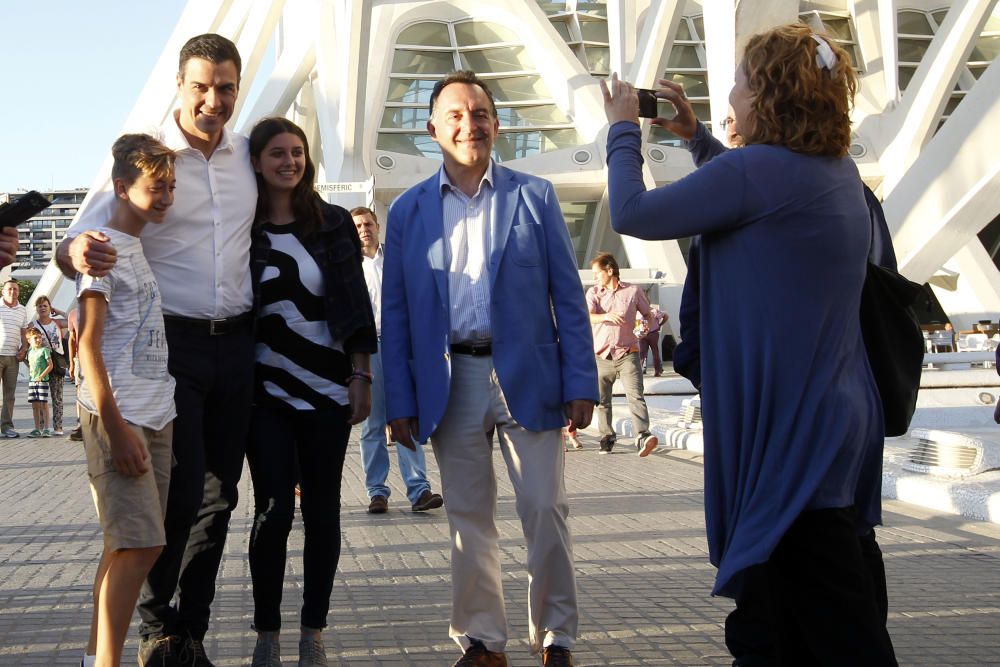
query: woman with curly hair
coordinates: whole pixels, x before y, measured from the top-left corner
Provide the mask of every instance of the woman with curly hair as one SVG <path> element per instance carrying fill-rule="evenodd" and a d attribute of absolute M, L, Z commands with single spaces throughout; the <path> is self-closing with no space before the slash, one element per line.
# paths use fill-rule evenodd
<path fill-rule="evenodd" d="M 612 228 L 621 233 L 652 241 L 701 235 L 699 310 L 703 413 L 705 421 L 705 507 L 710 560 L 719 568 L 713 594 L 766 600 L 767 621 L 781 664 L 896 665 L 884 618 L 884 573 L 880 556 L 871 557 L 872 527 L 881 522 L 880 472 L 884 427 L 879 396 L 867 359 L 859 322 L 860 300 L 872 238 L 863 185 L 848 152 L 851 133 L 849 113 L 858 81 L 846 51 L 802 25 L 787 25 L 749 39 L 729 100 L 746 147 L 719 155 L 684 179 L 647 192 L 642 180 L 637 94 L 632 86 L 613 77 L 610 88 L 601 82 L 610 129 L 608 140 L 609 191 Z M 663 81 L 657 95 L 669 101 L 683 95 Z M 652 122 L 669 128 L 670 120 L 656 119 Z"/>

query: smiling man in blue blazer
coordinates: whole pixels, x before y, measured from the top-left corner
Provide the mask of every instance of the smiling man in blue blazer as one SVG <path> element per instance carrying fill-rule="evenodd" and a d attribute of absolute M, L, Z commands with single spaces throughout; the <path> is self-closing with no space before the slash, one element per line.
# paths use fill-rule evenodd
<path fill-rule="evenodd" d="M 570 421 L 579 429 L 589 424 L 598 393 L 589 321 L 575 256 L 551 183 L 492 163 L 491 152 L 500 127 L 491 91 L 474 73 L 462 70 L 438 82 L 431 95 L 428 131 L 442 150 L 443 168 L 399 197 L 389 211 L 383 283 L 383 353 L 387 408 L 394 439 L 408 447 L 417 439 L 429 438 L 439 465 L 452 539 L 453 604 L 450 633 L 465 650 L 455 666 L 504 666 L 507 636 L 495 515 L 496 487 L 492 454 L 495 439 L 507 463 L 528 548 L 529 592 L 529 638 L 533 651 L 542 651 L 544 666 L 571 665 L 578 618 L 560 428 Z"/>

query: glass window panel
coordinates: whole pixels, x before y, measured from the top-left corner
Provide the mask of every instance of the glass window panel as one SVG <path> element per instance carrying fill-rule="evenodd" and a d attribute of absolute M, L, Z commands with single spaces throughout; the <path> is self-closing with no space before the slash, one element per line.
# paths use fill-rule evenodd
<path fill-rule="evenodd" d="M 955 110 L 964 98 L 964 95 L 953 95 L 948 101 L 942 114 L 949 117 Z"/>
<path fill-rule="evenodd" d="M 916 67 L 900 66 L 898 70 L 899 87 L 901 91 L 906 89 L 915 72 Z"/>
<path fill-rule="evenodd" d="M 566 202 L 560 201 L 560 207 L 569 233 L 576 257 L 578 268 L 588 268 L 585 264 L 589 261 L 585 255 L 593 227 L 598 202 Z"/>
<path fill-rule="evenodd" d="M 607 23 L 603 21 L 581 21 L 580 24 L 582 39 L 586 41 L 590 41 L 601 42 L 606 44 L 609 42 L 608 27 Z"/>
<path fill-rule="evenodd" d="M 588 46 L 586 52 L 588 70 L 594 74 L 606 74 L 610 72 L 610 48 Z"/>
<path fill-rule="evenodd" d="M 490 81 L 489 84 L 497 102 L 512 102 L 531 101 L 551 98 L 541 78 L 533 74 L 532 76 L 523 76 L 507 77 Z"/>
<path fill-rule="evenodd" d="M 707 97 L 709 93 L 706 74 L 695 74 L 667 73 L 666 78 L 674 82 L 681 84 L 687 97 Z"/>
<path fill-rule="evenodd" d="M 711 115 L 710 104 L 707 102 L 691 102 L 693 109 L 697 118 L 706 124 L 711 122 Z"/>
<path fill-rule="evenodd" d="M 427 120 L 431 117 L 427 107 L 403 108 L 393 108 L 391 107 L 384 110 L 381 122 L 380 127 L 384 128 L 405 129 L 425 129 Z"/>
<path fill-rule="evenodd" d="M 585 46 L 581 44 L 579 44 L 571 47 L 578 60 L 581 62 L 584 67 L 589 69 L 589 64 L 587 60 L 587 50 Z"/>
<path fill-rule="evenodd" d="M 678 25 L 677 33 L 675 39 L 678 40 L 691 40 L 692 38 L 690 30 L 688 24 L 688 18 L 682 17 Z"/>
<path fill-rule="evenodd" d="M 825 27 L 830 36 L 839 39 L 853 41 L 854 37 L 851 28 L 849 19 L 840 17 L 823 16 L 823 22 Z"/>
<path fill-rule="evenodd" d="M 464 68 L 469 69 L 481 74 L 486 73 L 531 70 L 535 68 L 529 58 L 525 47 L 518 46 L 516 47 L 504 47 L 474 51 L 463 52 L 459 54 L 461 63 Z"/>
<path fill-rule="evenodd" d="M 390 82 L 387 97 L 387 101 L 392 102 L 400 102 L 416 104 L 428 104 L 434 86 L 438 80 L 404 79 L 392 78 Z"/>
<path fill-rule="evenodd" d="M 440 159 L 441 155 L 440 146 L 425 132 L 411 134 L 379 133 L 377 141 L 377 149 L 380 150 L 412 155 L 436 158 Z"/>
<path fill-rule="evenodd" d="M 497 113 L 501 125 L 505 127 L 529 127 L 541 125 L 548 125 L 570 123 L 569 119 L 556 105 L 538 105 L 540 106 L 498 108 Z"/>
<path fill-rule="evenodd" d="M 558 33 L 566 42 L 571 41 L 570 31 L 569 26 L 566 21 L 558 19 L 550 21 Z"/>
<path fill-rule="evenodd" d="M 648 138 L 648 142 L 662 145 L 666 145 L 679 147 L 683 147 L 683 140 L 676 135 L 658 126 L 651 126 Z"/>
<path fill-rule="evenodd" d="M 839 46 L 845 50 L 849 57 L 851 65 L 857 70 L 861 70 L 863 65 L 859 53 L 859 49 L 855 44 L 849 43 L 843 43 L 837 42 Z"/>
<path fill-rule="evenodd" d="M 897 32 L 901 34 L 933 35 L 934 33 L 926 16 L 923 12 L 905 10 L 897 12 Z"/>
<path fill-rule="evenodd" d="M 972 74 L 974 78 L 979 79 L 985 70 L 987 66 L 983 65 L 970 65 L 969 69 Z"/>
<path fill-rule="evenodd" d="M 607 17 L 607 8 L 605 2 L 583 1 L 577 1 L 577 11 L 582 12 L 587 12 Z"/>
<path fill-rule="evenodd" d="M 501 162 L 525 157 L 548 151 L 581 145 L 580 137 L 574 128 L 565 130 L 554 130 L 531 132 L 504 132 L 499 135 L 494 146 L 494 157 Z"/>
<path fill-rule="evenodd" d="M 971 61 L 992 62 L 1000 52 L 1000 36 L 980 36 L 977 40 L 969 59 Z"/>
<path fill-rule="evenodd" d="M 704 25 L 704 21 L 703 16 L 698 15 L 692 18 L 696 35 L 692 35 L 692 39 L 697 39 L 704 40 L 705 36 Z"/>
<path fill-rule="evenodd" d="M 447 47 L 451 45 L 447 24 L 438 22 L 423 22 L 408 27 L 401 32 L 396 44 L 430 46 L 438 46 Z"/>
<path fill-rule="evenodd" d="M 900 62 L 920 63 L 930 43 L 929 41 L 900 38 L 898 42 L 898 57 Z"/>
<path fill-rule="evenodd" d="M 547 0 L 538 0 L 539 5 L 543 11 L 549 14 L 564 12 L 566 11 L 566 4 L 565 0 L 545 1 Z"/>
<path fill-rule="evenodd" d="M 668 69 L 679 68 L 684 68 L 697 69 L 703 67 L 700 60 L 695 46 L 680 45 L 676 44 L 671 48 L 667 66 Z"/>
<path fill-rule="evenodd" d="M 948 12 L 947 8 L 931 12 L 931 15 L 939 27 L 943 23 Z"/>
<path fill-rule="evenodd" d="M 499 135 L 494 145 L 494 158 L 499 162 L 508 161 L 536 154 L 541 153 L 542 138 L 540 132 L 519 132 L 517 133 L 504 133 Z"/>
<path fill-rule="evenodd" d="M 559 130 L 545 130 L 541 133 L 544 140 L 543 151 L 556 150 L 565 148 L 569 148 L 581 145 L 582 141 L 578 133 L 575 129 L 563 129 Z"/>
<path fill-rule="evenodd" d="M 444 75 L 455 69 L 452 52 L 440 52 L 410 51 L 397 49 L 394 55 L 392 69 L 395 73 Z"/>
<path fill-rule="evenodd" d="M 520 42 L 516 34 L 507 27 L 496 24 L 473 21 L 454 24 L 456 38 L 458 46 L 471 46 L 502 42 Z"/>

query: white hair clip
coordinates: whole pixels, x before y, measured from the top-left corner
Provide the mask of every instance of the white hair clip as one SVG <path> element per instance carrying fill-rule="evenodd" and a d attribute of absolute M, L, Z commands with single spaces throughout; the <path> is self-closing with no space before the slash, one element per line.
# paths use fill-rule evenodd
<path fill-rule="evenodd" d="M 832 71 L 838 62 L 835 54 L 827 41 L 817 35 L 813 34 L 812 38 L 817 44 L 816 62 L 818 67 Z"/>

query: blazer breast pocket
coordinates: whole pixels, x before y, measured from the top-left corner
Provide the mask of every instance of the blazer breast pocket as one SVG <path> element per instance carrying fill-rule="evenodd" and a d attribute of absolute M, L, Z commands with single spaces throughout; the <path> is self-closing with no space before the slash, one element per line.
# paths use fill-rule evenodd
<path fill-rule="evenodd" d="M 514 262 L 522 266 L 536 266 L 540 263 L 543 245 L 541 224 L 529 223 L 512 226 L 508 240 L 507 251 Z"/>

